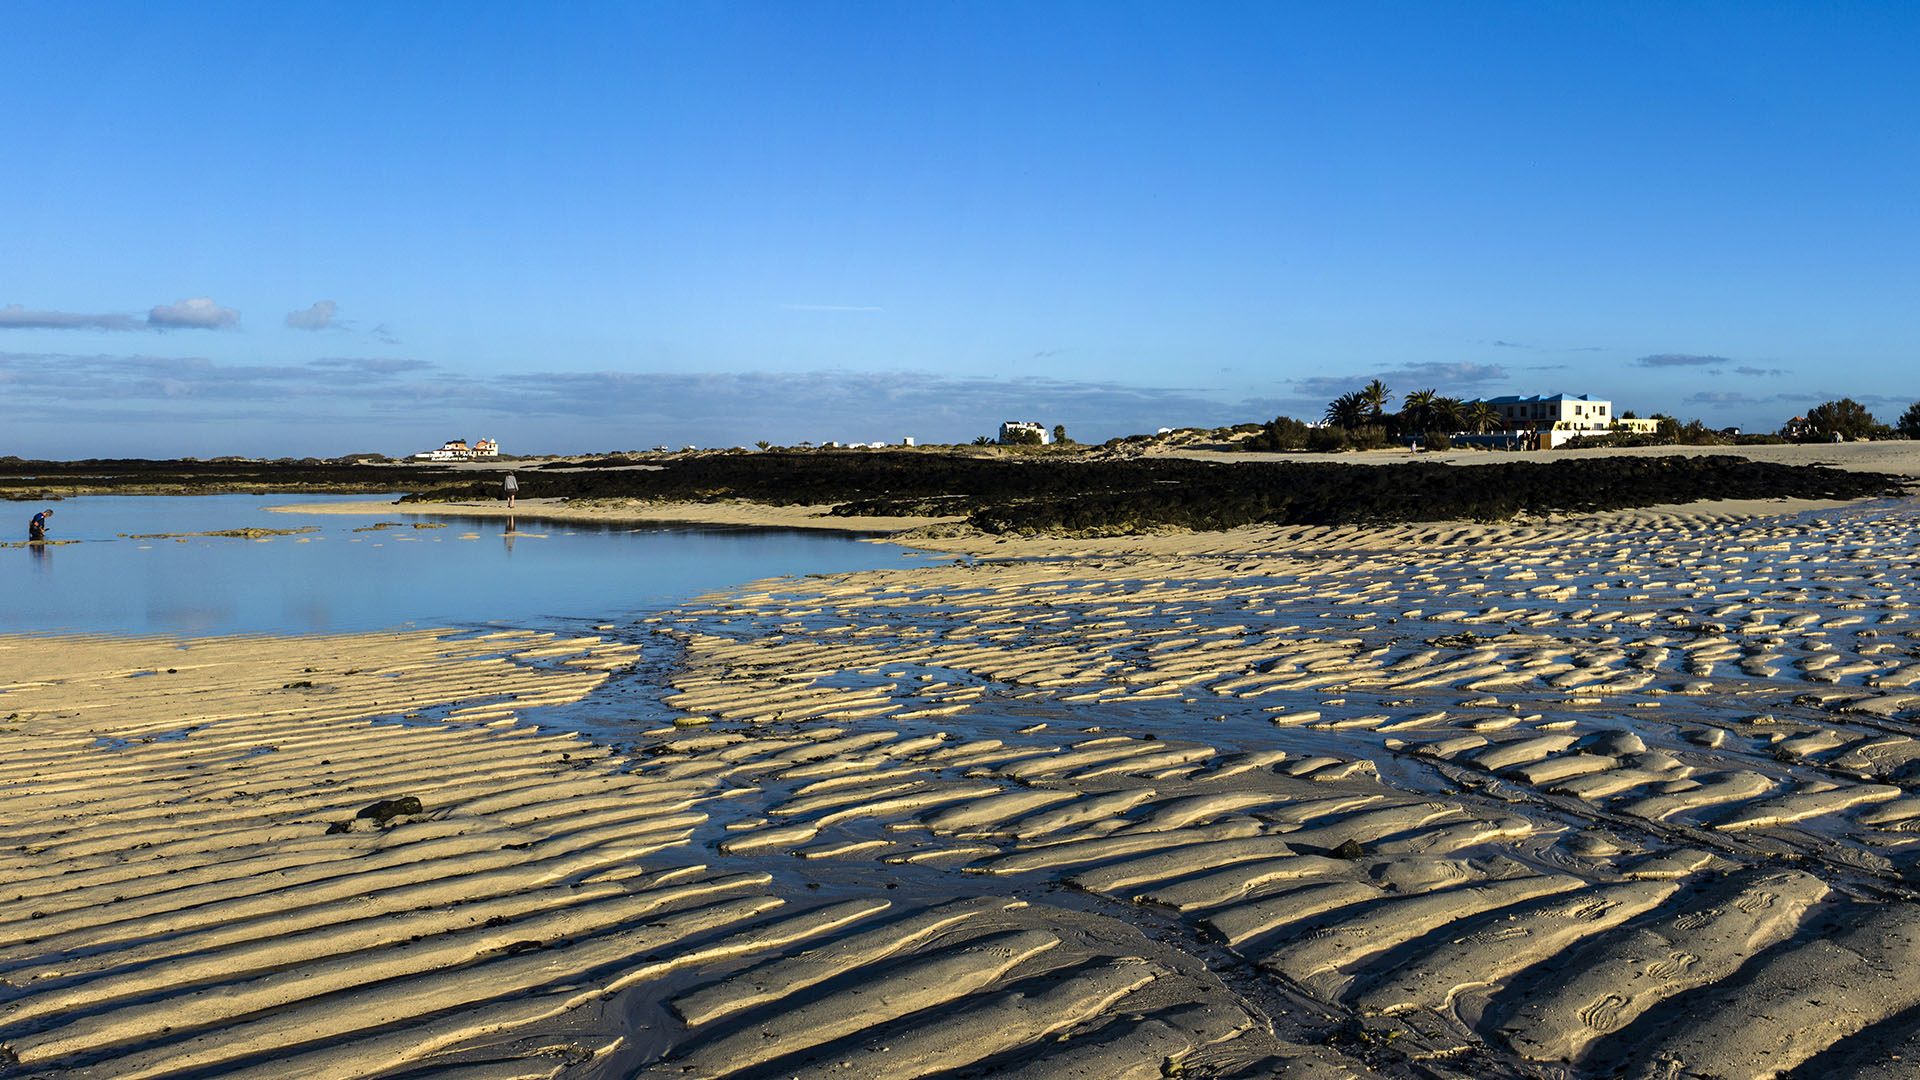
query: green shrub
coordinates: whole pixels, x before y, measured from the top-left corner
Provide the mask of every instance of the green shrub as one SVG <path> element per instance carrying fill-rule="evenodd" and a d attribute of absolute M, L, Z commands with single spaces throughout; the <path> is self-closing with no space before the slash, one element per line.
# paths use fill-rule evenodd
<path fill-rule="evenodd" d="M 1283 415 L 1264 425 L 1256 426 L 1258 433 L 1240 443 L 1243 449 L 1255 452 L 1269 452 L 1306 449 L 1311 429 L 1305 423 Z"/>
<path fill-rule="evenodd" d="M 1346 451 L 1354 448 L 1352 433 L 1349 429 L 1333 426 L 1309 428 L 1305 441 L 1305 449 L 1315 452 L 1325 453 Z"/>
<path fill-rule="evenodd" d="M 1381 449 L 1393 445 L 1397 440 L 1387 427 L 1379 425 L 1367 425 L 1351 430 L 1353 448 L 1363 450 Z"/>

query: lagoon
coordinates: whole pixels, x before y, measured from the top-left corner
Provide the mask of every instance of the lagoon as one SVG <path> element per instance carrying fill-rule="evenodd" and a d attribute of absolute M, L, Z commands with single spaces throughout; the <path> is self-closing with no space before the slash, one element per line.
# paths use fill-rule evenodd
<path fill-rule="evenodd" d="M 21 540 L 28 516 L 50 505 L 55 512 L 49 546 L 0 548 L 6 600 L 0 607 L 0 631 L 214 634 L 364 631 L 409 626 L 588 626 L 645 613 L 712 590 L 767 577 L 841 572 L 894 565 L 918 553 L 845 534 L 792 530 L 609 526 L 407 513 L 383 517 L 275 512 L 273 506 L 367 500 L 367 495 L 78 496 L 47 504 L 11 503 Z M 247 528 L 310 531 L 257 538 L 185 535 Z"/>

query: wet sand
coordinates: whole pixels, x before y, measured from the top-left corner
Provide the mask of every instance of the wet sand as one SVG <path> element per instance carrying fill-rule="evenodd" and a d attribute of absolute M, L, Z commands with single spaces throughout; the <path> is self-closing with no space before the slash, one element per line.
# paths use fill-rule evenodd
<path fill-rule="evenodd" d="M 510 510 L 503 500 L 399 503 L 387 499 L 287 505 L 270 508 L 277 512 L 387 518 L 394 521 L 450 516 L 621 525 L 643 528 L 678 526 L 797 529 L 882 534 L 956 524 L 963 518 L 901 517 L 835 517 L 827 505 L 772 506 L 736 500 L 698 503 L 652 503 L 628 499 L 556 499 L 521 497 Z"/>
<path fill-rule="evenodd" d="M 1919 501 L 1840 507 L 1706 505 L 1517 524 L 1291 529 L 1077 541 L 948 538 L 970 561 L 750 584 L 583 639 L 418 634 L 295 639 L 0 639 L 0 747 L 11 794 L 1 806 L 0 1032 L 5 1074 L 119 1077 L 758 1077 L 762 1076 L 1901 1077 L 1920 1048 L 1913 844 L 1920 831 Z M 356 810 L 411 793 L 423 808 L 378 825 Z"/>

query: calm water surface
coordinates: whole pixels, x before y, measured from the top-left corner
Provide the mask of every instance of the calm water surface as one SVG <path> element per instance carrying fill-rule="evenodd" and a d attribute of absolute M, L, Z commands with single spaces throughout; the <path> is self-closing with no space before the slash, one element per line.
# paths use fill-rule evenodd
<path fill-rule="evenodd" d="M 47 504 L 0 503 L 18 521 L 1 524 L 7 541 L 24 541 L 28 517 L 49 505 L 55 510 L 49 538 L 79 543 L 0 549 L 0 580 L 8 584 L 0 608 L 0 631 L 76 630 L 191 633 L 348 631 L 406 626 L 551 625 L 557 622 L 606 622 L 643 613 L 713 589 L 762 578 L 899 565 L 911 552 L 838 534 L 794 531 L 605 527 L 520 520 L 511 532 L 505 519 L 483 518 L 288 514 L 268 511 L 270 506 L 330 501 L 316 496 L 87 496 Z M 263 540 L 224 537 L 136 538 L 138 534 L 184 533 L 247 528 L 290 529 L 306 526 L 318 531 Z"/>

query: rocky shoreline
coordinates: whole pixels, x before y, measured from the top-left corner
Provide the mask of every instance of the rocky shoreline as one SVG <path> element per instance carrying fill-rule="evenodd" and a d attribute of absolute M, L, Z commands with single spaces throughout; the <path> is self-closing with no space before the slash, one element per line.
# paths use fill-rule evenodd
<path fill-rule="evenodd" d="M 696 504 L 736 500 L 779 506 L 828 505 L 835 516 L 960 518 L 983 533 L 1076 536 L 1122 535 L 1167 530 L 1215 531 L 1249 525 L 1322 525 L 1453 520 L 1500 522 L 1521 515 L 1592 512 L 1711 500 L 1766 498 L 1852 500 L 1899 493 L 1905 481 L 1894 474 L 1713 456 L 1580 456 L 1545 462 L 1495 462 L 1469 468 L 1430 462 L 1362 465 L 1264 461 L 1225 463 L 1174 458 L 1131 459 L 1013 458 L 920 454 L 770 454 L 694 456 L 641 471 L 620 462 L 569 463 L 565 468 L 522 476 L 523 498 Z M 497 497 L 497 481 L 476 479 L 407 495 L 402 503 L 458 502 Z"/>
<path fill-rule="evenodd" d="M 1222 530 L 1251 525 L 1332 525 L 1454 520 L 1488 522 L 1710 501 L 1774 499 L 1848 501 L 1900 493 L 1916 473 L 1889 456 L 1889 468 L 1830 466 L 1821 447 L 1783 460 L 1753 460 L 1739 455 L 1580 453 L 1541 459 L 1488 454 L 1440 460 L 1353 454 L 1353 460 L 1220 459 L 1217 455 L 1121 457 L 1098 452 L 1038 456 L 954 451 L 701 453 L 589 459 L 559 458 L 449 465 L 318 459 L 34 462 L 0 458 L 0 500 L 37 501 L 100 494 L 398 494 L 403 504 L 484 503 L 498 499 L 505 472 L 519 476 L 521 498 L 534 506 L 572 503 L 648 507 L 742 503 L 772 508 L 819 507 L 853 531 L 895 527 L 897 521 L 956 522 L 992 535 L 1100 536 Z"/>

